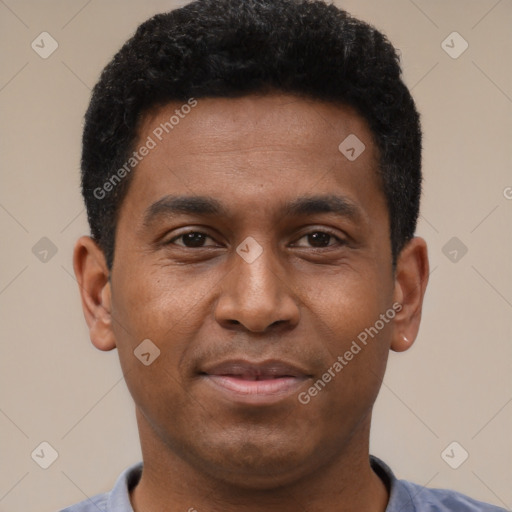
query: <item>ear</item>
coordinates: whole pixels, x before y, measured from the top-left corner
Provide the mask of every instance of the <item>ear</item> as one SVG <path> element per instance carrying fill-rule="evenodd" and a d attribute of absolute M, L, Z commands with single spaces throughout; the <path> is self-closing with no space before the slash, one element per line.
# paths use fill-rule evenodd
<path fill-rule="evenodd" d="M 109 278 L 109 272 L 103 252 L 91 237 L 83 236 L 75 244 L 73 260 L 74 271 L 79 287 L 84 315 L 90 332 L 90 338 L 94 346 L 100 350 L 109 351 L 116 347 L 115 337 L 112 329 L 111 306 L 111 292 Z"/>
<path fill-rule="evenodd" d="M 396 264 L 394 300 L 403 306 L 395 317 L 391 349 L 397 352 L 405 351 L 412 345 L 417 336 L 420 324 L 424 296 L 428 281 L 429 273 L 429 266 L 426 241 L 419 237 L 414 237 L 404 247 L 400 253 Z"/>

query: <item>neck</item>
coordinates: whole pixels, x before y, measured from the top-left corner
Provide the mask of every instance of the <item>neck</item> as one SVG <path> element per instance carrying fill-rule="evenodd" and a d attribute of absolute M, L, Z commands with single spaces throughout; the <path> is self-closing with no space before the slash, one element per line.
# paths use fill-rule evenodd
<path fill-rule="evenodd" d="M 370 416 L 363 427 L 359 429 L 340 452 L 333 456 L 327 454 L 324 466 L 311 469 L 300 477 L 292 479 L 286 484 L 260 488 L 235 484 L 202 471 L 201 467 L 191 464 L 175 453 L 158 437 L 142 415 L 137 411 L 144 466 L 140 482 L 130 494 L 134 512 L 175 511 L 181 510 L 193 512 L 295 512 L 300 509 L 316 512 L 328 510 L 339 512 L 357 512 L 361 510 L 372 512 L 384 512 L 389 498 L 388 491 L 382 481 L 371 468 L 369 458 L 369 438 Z"/>

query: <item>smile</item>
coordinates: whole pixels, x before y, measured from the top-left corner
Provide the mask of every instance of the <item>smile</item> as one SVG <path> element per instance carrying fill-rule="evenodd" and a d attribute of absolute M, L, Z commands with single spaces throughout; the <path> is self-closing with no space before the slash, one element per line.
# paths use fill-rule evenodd
<path fill-rule="evenodd" d="M 216 391 L 232 402 L 258 405 L 265 405 L 277 402 L 297 393 L 309 376 L 306 372 L 292 365 L 279 361 L 270 361 L 259 363 L 238 360 L 236 361 L 227 361 L 212 367 L 202 373 L 202 378 Z"/>

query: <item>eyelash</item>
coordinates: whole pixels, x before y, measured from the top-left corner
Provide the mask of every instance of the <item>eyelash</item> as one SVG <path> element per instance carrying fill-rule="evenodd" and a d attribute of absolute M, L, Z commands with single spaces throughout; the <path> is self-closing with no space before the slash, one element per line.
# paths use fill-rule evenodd
<path fill-rule="evenodd" d="M 201 249 L 212 246 L 188 247 L 184 245 L 174 244 L 175 241 L 180 239 L 187 235 L 192 234 L 197 234 L 204 235 L 208 238 L 214 240 L 214 238 L 203 232 L 194 230 L 190 230 L 179 235 L 173 238 L 163 245 L 177 245 L 186 249 Z M 300 240 L 310 235 L 319 233 L 328 235 L 332 238 L 334 238 L 337 243 L 337 245 L 342 246 L 347 244 L 346 240 L 341 239 L 328 230 L 313 230 L 302 235 L 298 240 Z M 316 249 L 324 249 L 331 248 L 333 244 L 322 247 L 310 247 Z"/>

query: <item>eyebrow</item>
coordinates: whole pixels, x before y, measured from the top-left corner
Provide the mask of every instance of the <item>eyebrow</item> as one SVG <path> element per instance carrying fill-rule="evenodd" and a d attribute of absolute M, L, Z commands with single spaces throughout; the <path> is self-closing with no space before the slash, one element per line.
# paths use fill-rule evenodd
<path fill-rule="evenodd" d="M 171 217 L 183 214 L 207 216 L 229 216 L 229 211 L 217 200 L 209 196 L 165 196 L 148 207 L 144 215 L 143 226 L 148 227 L 160 217 Z M 300 216 L 330 213 L 346 218 L 354 222 L 362 221 L 363 215 L 361 209 L 352 201 L 344 197 L 333 195 L 317 195 L 315 196 L 302 196 L 284 205 L 281 210 L 282 216 Z"/>

